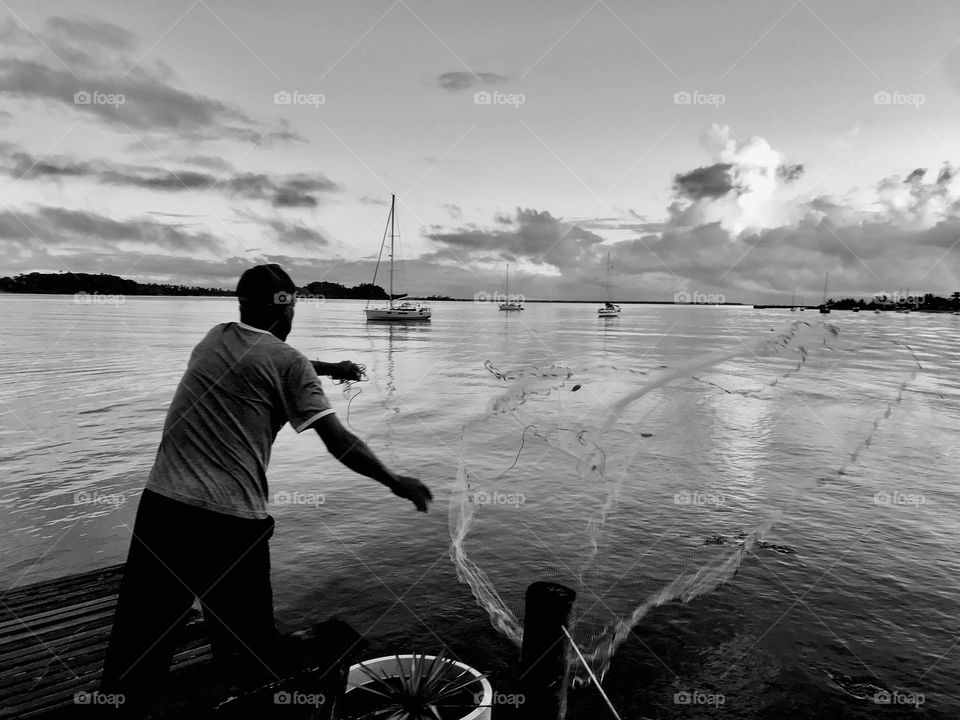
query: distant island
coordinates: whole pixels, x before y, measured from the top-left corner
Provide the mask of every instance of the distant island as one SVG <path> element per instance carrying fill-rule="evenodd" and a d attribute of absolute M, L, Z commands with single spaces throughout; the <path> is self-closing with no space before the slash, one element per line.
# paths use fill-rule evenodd
<path fill-rule="evenodd" d="M 0 293 L 73 294 L 81 293 L 105 295 L 142 296 L 235 296 L 234 290 L 162 283 L 142 283 L 110 274 L 64 273 L 33 273 L 0 278 Z M 332 282 L 318 281 L 299 288 L 297 294 L 319 296 L 331 299 L 387 299 L 387 294 L 381 287 L 368 283 L 361 284 L 351 288 Z"/>

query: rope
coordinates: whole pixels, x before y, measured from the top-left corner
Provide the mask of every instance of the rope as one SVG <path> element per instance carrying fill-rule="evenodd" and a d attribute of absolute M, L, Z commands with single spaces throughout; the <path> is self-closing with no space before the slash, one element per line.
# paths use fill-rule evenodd
<path fill-rule="evenodd" d="M 561 629 L 569 640 L 572 646 L 585 668 L 610 710 L 613 716 L 618 720 L 622 720 L 616 710 L 609 698 L 603 689 L 583 655 L 568 631 L 566 627 L 561 625 Z"/>

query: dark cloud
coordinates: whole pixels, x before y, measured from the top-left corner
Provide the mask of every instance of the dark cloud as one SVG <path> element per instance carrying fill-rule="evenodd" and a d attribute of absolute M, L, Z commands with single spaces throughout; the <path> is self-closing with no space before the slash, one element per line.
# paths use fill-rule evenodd
<path fill-rule="evenodd" d="M 130 50 L 136 45 L 136 36 L 128 30 L 103 20 L 92 17 L 74 17 L 70 18 L 55 16 L 46 20 L 46 27 L 53 33 L 73 41 L 88 42 L 107 47 L 116 50 Z"/>
<path fill-rule="evenodd" d="M 785 164 L 777 167 L 777 175 L 780 180 L 786 183 L 792 182 L 800 178 L 803 174 L 805 169 L 803 164 Z"/>
<path fill-rule="evenodd" d="M 731 174 L 732 164 L 728 163 L 717 163 L 711 166 L 701 167 L 686 173 L 677 174 L 674 179 L 673 187 L 676 192 L 692 200 L 698 200 L 702 198 L 718 198 L 724 196 L 733 189 L 733 178 Z"/>
<path fill-rule="evenodd" d="M 491 256 L 513 261 L 523 258 L 535 263 L 544 263 L 563 270 L 577 266 L 591 256 L 592 247 L 602 242 L 604 238 L 575 224 L 568 223 L 554 217 L 547 211 L 518 208 L 513 216 L 497 216 L 497 223 L 500 227 L 490 228 L 462 227 L 454 231 L 430 233 L 426 236 L 457 256 Z"/>
<path fill-rule="evenodd" d="M 275 236 L 282 244 L 293 247 L 300 247 L 306 249 L 316 249 L 320 247 L 329 245 L 329 240 L 319 232 L 299 222 L 289 223 L 281 219 L 274 218 L 266 221 L 267 225 L 275 232 Z"/>
<path fill-rule="evenodd" d="M 40 159 L 23 152 L 11 152 L 5 171 L 16 179 L 30 179 L 66 177 L 82 177 L 108 185 L 132 187 L 165 192 L 217 190 L 249 199 L 266 200 L 278 207 L 314 207 L 318 205 L 318 195 L 339 190 L 338 185 L 322 175 L 301 173 L 283 176 L 250 173 L 222 176 L 191 170 L 174 170 L 152 167 L 136 167 L 103 161 L 76 161 L 69 158 Z"/>
<path fill-rule="evenodd" d="M 164 223 L 148 218 L 118 220 L 87 211 L 45 206 L 29 212 L 0 211 L 0 239 L 29 250 L 51 246 L 70 246 L 80 245 L 88 252 L 112 252 L 119 249 L 119 243 L 143 245 L 163 250 L 179 251 L 222 252 L 225 246 L 219 239 L 206 232 L 195 233 L 185 230 L 182 224 Z"/>
<path fill-rule="evenodd" d="M 455 92 L 472 89 L 478 87 L 500 84 L 508 80 L 505 76 L 494 73 L 486 72 L 476 73 L 461 71 L 442 73 L 437 79 L 438 85 L 443 89 L 451 92 Z"/>
<path fill-rule="evenodd" d="M 910 173 L 906 178 L 904 182 L 909 184 L 915 182 L 922 181 L 927 171 L 925 168 L 917 168 Z"/>

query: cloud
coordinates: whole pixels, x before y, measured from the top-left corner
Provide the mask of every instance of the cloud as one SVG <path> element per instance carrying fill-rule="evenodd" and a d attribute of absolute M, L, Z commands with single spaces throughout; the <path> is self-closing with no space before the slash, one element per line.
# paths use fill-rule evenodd
<path fill-rule="evenodd" d="M 576 267 L 590 255 L 593 246 L 603 242 L 602 237 L 575 224 L 571 224 L 554 217 L 547 211 L 518 208 L 512 216 L 498 216 L 498 225 L 504 227 L 484 228 L 465 226 L 450 231 L 429 233 L 427 237 L 442 246 L 439 252 L 447 257 L 496 258 L 512 261 L 525 260 L 536 265 L 549 266 L 560 270 Z"/>
<path fill-rule="evenodd" d="M 731 172 L 732 163 L 717 163 L 710 166 L 698 168 L 675 176 L 673 188 L 681 195 L 694 200 L 698 200 L 702 198 L 716 198 L 724 196 L 734 188 Z"/>
<path fill-rule="evenodd" d="M 274 218 L 264 221 L 275 232 L 275 237 L 282 245 L 307 249 L 316 249 L 330 244 L 328 239 L 317 231 L 299 222 L 290 223 L 278 218 Z"/>
<path fill-rule="evenodd" d="M 485 72 L 477 73 L 460 71 L 442 73 L 437 79 L 439 87 L 450 92 L 457 92 L 485 86 L 501 84 L 508 80 L 505 76 L 495 73 Z"/>
<path fill-rule="evenodd" d="M 37 180 L 47 178 L 84 178 L 107 185 L 129 187 L 162 192 L 197 191 L 215 190 L 247 199 L 270 201 L 275 207 L 316 207 L 319 203 L 319 194 L 339 191 L 339 186 L 321 174 L 296 174 L 273 176 L 262 173 L 215 174 L 186 169 L 175 170 L 148 166 L 137 167 L 103 160 L 80 161 L 63 157 L 38 158 L 21 151 L 12 151 L 2 169 L 15 179 Z"/>
<path fill-rule="evenodd" d="M 188 232 L 182 224 L 159 222 L 150 218 L 138 218 L 118 220 L 89 211 L 47 206 L 43 206 L 30 211 L 13 212 L 9 210 L 0 211 L 0 241 L 6 249 L 18 249 L 20 255 L 28 255 L 52 247 L 78 247 L 93 254 L 114 252 L 129 246 L 145 246 L 162 250 L 219 253 L 225 249 L 223 241 L 206 232 Z"/>
<path fill-rule="evenodd" d="M 136 36 L 123 28 L 98 19 L 53 17 L 49 20 L 37 38 L 30 31 L 10 20 L 0 27 L 0 96 L 57 104 L 126 132 L 171 134 L 188 140 L 213 140 L 228 139 L 263 144 L 303 140 L 283 119 L 268 126 L 251 118 L 237 107 L 208 96 L 179 89 L 171 69 L 161 63 L 141 64 L 133 51 L 137 44 Z M 85 103 L 79 94 L 87 93 L 91 101 Z"/>
<path fill-rule="evenodd" d="M 52 33 L 70 41 L 78 41 L 100 45 L 116 50 L 132 50 L 136 44 L 136 37 L 132 32 L 106 21 L 89 16 L 68 18 L 55 16 L 46 20 L 46 26 Z"/>

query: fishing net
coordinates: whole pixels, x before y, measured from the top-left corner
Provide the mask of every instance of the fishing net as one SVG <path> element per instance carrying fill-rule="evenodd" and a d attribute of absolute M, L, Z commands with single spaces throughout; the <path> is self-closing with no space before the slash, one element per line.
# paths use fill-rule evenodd
<path fill-rule="evenodd" d="M 497 390 L 484 412 L 462 427 L 458 474 L 450 508 L 451 552 L 460 580 L 468 585 L 496 628 L 519 646 L 522 636 L 524 591 L 532 581 L 558 581 L 578 592 L 569 630 L 597 677 L 601 679 L 617 646 L 652 607 L 674 600 L 687 602 L 731 579 L 746 554 L 762 545 L 786 554 L 793 550 L 762 539 L 795 498 L 819 484 L 841 480 L 874 441 L 920 367 L 910 348 L 893 340 L 873 336 L 843 337 L 831 324 L 797 321 L 782 330 L 727 351 L 701 356 L 677 365 L 594 366 L 500 367 L 485 363 Z M 578 679 L 587 679 L 581 663 L 575 664 Z M 885 373 L 874 372 L 881 355 Z"/>

